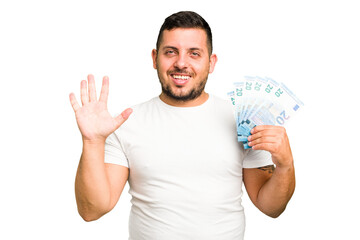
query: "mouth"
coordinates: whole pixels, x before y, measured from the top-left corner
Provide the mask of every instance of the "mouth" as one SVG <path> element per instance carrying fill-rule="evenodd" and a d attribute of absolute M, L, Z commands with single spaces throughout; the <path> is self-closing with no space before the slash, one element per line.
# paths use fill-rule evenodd
<path fill-rule="evenodd" d="M 186 84 L 191 78 L 191 76 L 187 74 L 179 74 L 173 73 L 175 74 L 170 74 L 170 75 L 172 79 L 175 84 L 176 85 L 181 86 Z"/>

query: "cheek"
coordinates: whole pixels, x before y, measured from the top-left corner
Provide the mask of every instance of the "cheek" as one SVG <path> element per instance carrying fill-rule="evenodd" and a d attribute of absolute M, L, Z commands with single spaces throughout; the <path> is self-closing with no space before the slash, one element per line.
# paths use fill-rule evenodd
<path fill-rule="evenodd" d="M 208 62 L 204 62 L 202 63 L 198 63 L 192 66 L 194 66 L 194 71 L 198 74 L 205 74 L 205 75 L 209 73 L 209 68 L 210 70 Z"/>
<path fill-rule="evenodd" d="M 161 59 L 159 59 L 156 64 L 157 65 L 157 69 L 163 74 L 166 74 L 167 71 L 171 69 L 172 64 L 171 61 L 167 60 L 166 61 Z"/>

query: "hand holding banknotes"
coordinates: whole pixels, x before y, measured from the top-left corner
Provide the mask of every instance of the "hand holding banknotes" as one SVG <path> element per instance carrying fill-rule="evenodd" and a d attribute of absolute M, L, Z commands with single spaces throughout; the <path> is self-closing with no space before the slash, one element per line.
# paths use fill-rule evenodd
<path fill-rule="evenodd" d="M 286 129 L 282 128 L 273 128 L 269 126 L 279 126 L 283 127 L 304 105 L 301 100 L 297 98 L 293 92 L 282 83 L 279 83 L 270 78 L 253 77 L 245 76 L 245 81 L 235 82 L 234 85 L 234 90 L 228 93 L 229 100 L 230 100 L 234 107 L 237 126 L 238 141 L 243 143 L 244 149 L 252 148 L 248 143 L 248 138 L 253 128 L 257 126 L 267 125 L 267 128 L 276 129 L 281 134 Z M 269 139 L 273 141 L 274 137 Z M 274 134 L 273 130 L 270 134 Z M 283 138 L 287 140 L 287 136 Z M 269 140 L 268 136 L 265 140 Z"/>
<path fill-rule="evenodd" d="M 277 168 L 266 168 L 267 166 L 256 169 L 244 169 L 244 183 L 251 199 L 259 209 L 268 215 L 273 217 L 277 217 L 283 212 L 295 189 L 295 177 L 293 159 L 288 137 L 284 127 L 289 120 L 291 120 L 304 105 L 302 101 L 283 83 L 279 83 L 272 79 L 268 78 L 245 76 L 243 81 L 235 82 L 233 90 L 227 94 L 234 108 L 234 112 L 237 128 L 237 137 L 239 142 L 241 142 L 244 149 L 263 150 L 270 152 L 273 162 Z M 263 171 L 270 169 L 264 176 L 264 173 L 258 171 L 259 169 Z M 264 182 L 258 179 L 262 178 L 269 179 Z M 257 180 L 259 182 L 255 185 L 250 184 Z"/>
<path fill-rule="evenodd" d="M 88 75 L 88 81 L 81 81 L 81 96 L 82 108 L 78 103 L 73 93 L 70 94 L 70 101 L 76 116 L 78 126 L 82 135 L 83 141 L 105 141 L 107 137 L 124 123 L 132 112 L 132 109 L 127 109 L 115 118 L 110 115 L 107 108 L 107 103 L 109 88 L 109 79 L 105 76 L 103 79 L 100 97 L 97 101 L 94 75 Z"/>
<path fill-rule="evenodd" d="M 248 145 L 254 150 L 263 150 L 267 151 L 271 153 L 274 164 L 278 167 L 284 167 L 293 165 L 293 159 L 291 150 L 287 134 L 285 128 L 280 126 L 260 125 L 255 127 L 251 130 L 251 134 L 248 138 Z"/>
<path fill-rule="evenodd" d="M 243 143 L 244 149 L 252 148 L 254 150 L 265 150 L 271 153 L 273 161 L 277 167 L 282 166 L 290 166 L 293 160 L 290 146 L 287 134 L 283 126 L 303 107 L 302 101 L 287 87 L 283 83 L 279 83 L 270 78 L 252 77 L 246 76 L 244 81 L 234 82 L 234 90 L 227 94 L 234 107 L 237 126 L 238 141 Z"/>

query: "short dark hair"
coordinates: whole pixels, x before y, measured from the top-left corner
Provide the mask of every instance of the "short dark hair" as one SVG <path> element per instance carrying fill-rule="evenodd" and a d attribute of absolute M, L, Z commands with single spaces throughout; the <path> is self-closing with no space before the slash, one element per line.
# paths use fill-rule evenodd
<path fill-rule="evenodd" d="M 190 11 L 181 11 L 177 13 L 175 13 L 166 18 L 163 24 L 160 29 L 156 44 L 156 49 L 158 50 L 162 39 L 163 31 L 166 30 L 171 30 L 177 28 L 197 28 L 205 30 L 207 37 L 207 44 L 209 55 L 210 56 L 212 52 L 213 47 L 212 44 L 212 36 L 211 29 L 208 23 L 198 14 L 194 12 Z"/>

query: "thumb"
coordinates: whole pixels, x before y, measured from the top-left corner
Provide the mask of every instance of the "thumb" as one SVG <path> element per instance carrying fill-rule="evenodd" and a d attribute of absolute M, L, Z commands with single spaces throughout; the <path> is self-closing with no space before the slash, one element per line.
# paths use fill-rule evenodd
<path fill-rule="evenodd" d="M 128 108 L 125 110 L 119 115 L 115 118 L 116 122 L 116 126 L 117 128 L 121 126 L 128 118 L 133 111 L 131 108 Z"/>

